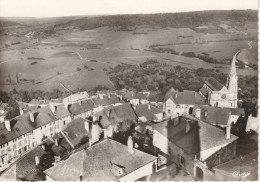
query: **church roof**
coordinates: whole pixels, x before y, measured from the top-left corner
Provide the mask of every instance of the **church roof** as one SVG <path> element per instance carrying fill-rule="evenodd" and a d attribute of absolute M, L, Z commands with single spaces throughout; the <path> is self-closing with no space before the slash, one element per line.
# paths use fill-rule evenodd
<path fill-rule="evenodd" d="M 206 81 L 205 82 L 205 83 L 210 89 L 214 91 L 218 91 L 222 89 L 224 86 L 225 85 L 222 85 L 219 81 L 212 77 L 211 77 Z"/>

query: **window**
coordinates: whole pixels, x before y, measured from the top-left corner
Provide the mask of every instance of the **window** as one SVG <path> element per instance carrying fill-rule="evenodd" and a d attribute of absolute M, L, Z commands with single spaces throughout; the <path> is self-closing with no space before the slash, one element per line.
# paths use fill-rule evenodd
<path fill-rule="evenodd" d="M 176 108 L 180 108 L 180 105 L 176 105 Z"/>
<path fill-rule="evenodd" d="M 171 111 L 172 110 L 168 109 L 168 113 L 171 113 Z"/>
<path fill-rule="evenodd" d="M 66 125 L 66 121 L 64 121 L 64 125 Z"/>
<path fill-rule="evenodd" d="M 185 160 L 183 156 L 179 155 L 179 161 L 180 165 L 184 165 L 183 166 L 185 165 Z"/>

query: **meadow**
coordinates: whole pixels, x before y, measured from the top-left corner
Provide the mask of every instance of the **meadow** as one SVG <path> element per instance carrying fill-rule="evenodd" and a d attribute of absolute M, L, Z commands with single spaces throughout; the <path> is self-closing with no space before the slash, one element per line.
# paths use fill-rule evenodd
<path fill-rule="evenodd" d="M 140 25 L 134 29 L 129 31 L 119 31 L 114 27 L 101 27 L 85 30 L 76 28 L 72 29 L 64 29 L 56 30 L 55 34 L 47 36 L 37 41 L 35 38 L 29 39 L 24 36 L 31 31 L 42 29 L 43 24 L 33 26 L 20 25 L 21 29 L 16 26 L 7 28 L 8 35 L 1 37 L 0 56 L 0 86 L 1 90 L 9 91 L 14 88 L 17 90 L 38 90 L 47 91 L 55 89 L 64 89 L 64 86 L 72 91 L 81 88 L 90 90 L 99 85 L 114 89 L 114 85 L 109 79 L 107 72 L 116 66 L 121 63 L 134 64 L 139 64 L 144 62 L 148 59 L 155 59 L 162 63 L 166 63 L 175 66 L 179 65 L 183 67 L 194 69 L 202 68 L 207 69 L 215 69 L 224 73 L 228 73 L 230 65 L 209 63 L 194 57 L 186 57 L 165 52 L 161 53 L 152 51 L 151 46 L 165 47 L 181 52 L 186 52 L 205 53 L 219 60 L 224 59 L 232 59 L 235 52 L 239 49 L 250 51 L 249 53 L 241 52 L 241 60 L 247 60 L 251 55 L 251 59 L 257 60 L 256 53 L 257 49 L 254 43 L 252 49 L 247 50 L 249 41 L 248 37 L 243 37 L 241 32 L 249 31 L 252 38 L 258 32 L 252 26 L 247 29 L 240 27 L 241 33 L 237 30 L 236 34 L 230 33 L 207 33 L 194 31 L 190 28 L 178 28 L 154 26 Z M 244 75 L 257 75 L 257 70 L 247 69 L 239 69 L 237 74 Z M 232 28 L 225 26 L 226 30 Z M 6 43 L 10 47 L 5 47 Z"/>

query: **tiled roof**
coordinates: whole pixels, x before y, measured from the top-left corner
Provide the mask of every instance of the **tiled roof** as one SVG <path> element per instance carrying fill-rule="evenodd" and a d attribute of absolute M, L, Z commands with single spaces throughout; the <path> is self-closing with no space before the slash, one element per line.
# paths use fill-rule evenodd
<path fill-rule="evenodd" d="M 153 128 L 168 138 L 170 142 L 172 142 L 184 150 L 189 153 L 197 153 L 201 151 L 216 147 L 224 144 L 228 144 L 234 141 L 238 138 L 234 135 L 230 134 L 230 139 L 225 139 L 225 131 L 222 130 L 212 125 L 202 121 L 190 116 L 183 116 L 174 119 L 173 121 L 167 121 L 163 122 L 153 125 Z M 188 133 L 185 132 L 187 121 L 190 125 L 190 129 Z M 174 126 L 174 122 L 178 122 L 176 126 Z"/>
<path fill-rule="evenodd" d="M 202 95 L 206 97 L 208 92 L 209 91 L 205 88 L 203 87 L 199 89 L 199 93 L 200 91 Z"/>
<path fill-rule="evenodd" d="M 89 122 L 90 121 L 82 118 L 78 118 L 78 119 L 71 121 L 67 126 L 67 128 L 62 131 L 62 132 L 74 147 L 80 144 L 81 140 L 87 137 L 88 137 L 88 133 L 86 129 L 85 128 L 85 122 Z"/>
<path fill-rule="evenodd" d="M 179 92 L 171 91 L 171 90 L 167 92 L 165 96 L 165 100 L 172 99 L 175 103 L 176 104 L 192 104 L 190 105 L 199 104 L 205 104 L 205 99 L 197 93 L 198 92 L 185 90 L 183 92 Z"/>
<path fill-rule="evenodd" d="M 63 181 L 64 180 L 78 180 L 79 176 L 83 176 L 83 180 L 115 180 L 121 178 L 115 176 L 111 170 L 111 163 L 124 168 L 125 174 L 128 174 L 153 161 L 157 159 L 156 157 L 133 148 L 134 152 L 132 153 L 128 152 L 128 147 L 120 143 L 109 139 L 105 139 L 105 140 L 98 143 L 90 148 L 81 151 L 73 155 L 68 159 L 59 163 L 53 167 L 45 171 L 46 174 L 55 180 Z"/>
<path fill-rule="evenodd" d="M 2 174 L 0 178 L 7 180 L 11 180 L 5 175 L 11 170 L 14 172 L 12 173 L 16 176 L 12 176 L 17 180 L 26 181 L 41 181 L 45 180 L 45 174 L 42 172 L 46 169 L 52 166 L 52 162 L 54 162 L 54 158 L 50 154 L 45 151 L 39 146 L 36 147 L 36 148 L 24 155 L 17 161 L 8 169 Z M 39 156 L 40 158 L 40 164 L 37 166 L 35 162 L 35 156 Z"/>
<path fill-rule="evenodd" d="M 64 118 L 65 117 L 70 116 L 70 112 L 68 111 L 64 104 L 59 104 L 61 105 L 54 106 L 56 107 L 55 114 L 58 119 Z"/>
<path fill-rule="evenodd" d="M 31 122 L 29 118 L 29 112 L 22 115 L 20 115 L 10 120 L 11 127 L 11 131 L 8 131 L 5 127 L 5 123 L 0 123 L 0 134 L 1 132 L 0 139 L 0 145 L 1 145 L 16 138 L 21 136 L 35 129 L 55 121 L 57 120 L 56 118 L 50 109 L 49 106 L 45 106 L 47 107 L 40 108 L 32 112 L 35 118 L 35 122 Z"/>
<path fill-rule="evenodd" d="M 199 108 L 201 109 L 201 114 L 200 119 L 203 121 L 214 124 L 221 125 L 227 125 L 229 120 L 229 114 L 234 115 L 239 115 L 237 116 L 243 115 L 245 114 L 243 108 L 222 108 L 206 106 L 195 106 L 193 110 L 193 114 L 195 115 L 196 113 L 196 109 Z"/>
<path fill-rule="evenodd" d="M 164 95 L 160 94 L 151 94 L 148 96 L 148 100 L 150 101 L 159 102 L 163 102 L 164 100 Z"/>
<path fill-rule="evenodd" d="M 87 112 L 92 110 L 94 105 L 95 104 L 91 103 L 93 101 L 89 100 L 84 100 L 86 101 L 81 101 L 81 106 L 84 112 Z"/>
<path fill-rule="evenodd" d="M 112 106 L 104 108 L 103 110 L 95 114 L 95 115 L 97 118 L 97 119 L 101 118 L 100 123 L 103 128 L 107 128 L 110 125 L 116 125 L 122 122 L 129 120 L 137 120 L 138 118 L 135 113 L 133 109 L 129 103 L 125 103 L 117 106 Z"/>
<path fill-rule="evenodd" d="M 224 86 L 225 85 L 222 85 L 219 81 L 212 77 L 210 77 L 206 82 L 205 80 L 205 84 L 207 84 L 213 91 L 217 91 L 221 90 Z"/>
<path fill-rule="evenodd" d="M 213 168 L 213 169 L 218 171 L 222 171 L 223 174 L 226 174 L 227 177 L 231 176 L 231 178 L 226 180 L 234 180 L 234 175 L 233 177 L 234 172 L 238 172 L 238 174 L 241 170 L 241 173 L 246 172 L 244 173 L 249 173 L 249 175 L 245 177 L 241 177 L 240 179 L 243 181 L 257 181 L 258 177 L 258 152 L 256 151 L 249 154 L 245 155 L 241 158 L 241 156 L 236 158 L 235 159 L 225 163 L 219 165 Z M 238 178 L 237 176 L 237 180 L 239 180 L 239 176 Z"/>
<path fill-rule="evenodd" d="M 110 98 L 106 96 L 103 97 L 103 99 L 99 98 L 94 98 L 92 99 L 94 103 L 97 107 L 100 106 L 106 106 L 118 103 L 120 102 L 119 98 L 113 95 L 110 97 Z"/>
<path fill-rule="evenodd" d="M 183 149 L 185 152 L 195 154 L 199 154 L 200 150 L 199 127 L 197 122 L 188 122 L 190 126 L 190 131 L 186 133 L 186 125 L 187 123 L 185 119 L 177 118 L 175 118 L 174 121 L 167 121 L 156 124 L 153 125 L 153 128 L 163 135 L 169 139 L 169 142 L 174 144 Z M 178 123 L 175 126 L 174 123 Z M 171 147 L 171 145 L 168 146 Z"/>
<path fill-rule="evenodd" d="M 134 109 L 137 116 L 139 117 L 143 117 L 143 116 L 147 118 L 148 121 L 151 121 L 155 119 L 155 115 L 154 117 L 155 114 L 163 113 L 163 111 L 152 105 L 150 105 L 150 110 L 149 108 L 149 104 L 142 104 L 135 106 L 135 109 Z"/>

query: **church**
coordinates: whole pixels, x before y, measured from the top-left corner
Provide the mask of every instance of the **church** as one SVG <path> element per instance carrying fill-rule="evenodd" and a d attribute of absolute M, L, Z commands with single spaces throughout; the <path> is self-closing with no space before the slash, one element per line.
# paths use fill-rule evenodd
<path fill-rule="evenodd" d="M 216 107 L 237 108 L 237 104 L 238 98 L 237 99 L 238 85 L 238 77 L 236 71 L 236 57 L 239 52 L 237 52 L 233 57 L 229 74 L 227 80 L 226 86 L 223 85 L 215 79 L 214 78 L 210 78 L 206 81 L 205 82 L 203 86 L 199 91 L 200 94 L 205 98 L 206 98 L 209 104 L 214 107 Z"/>

